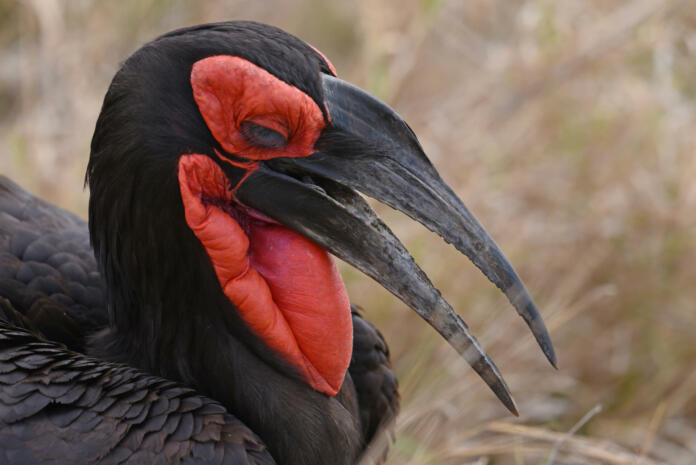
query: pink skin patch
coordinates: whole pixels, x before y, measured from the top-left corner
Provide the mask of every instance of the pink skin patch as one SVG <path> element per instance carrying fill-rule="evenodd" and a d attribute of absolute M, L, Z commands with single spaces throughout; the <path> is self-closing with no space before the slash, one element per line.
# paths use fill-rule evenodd
<path fill-rule="evenodd" d="M 187 223 L 206 250 L 224 293 L 236 307 L 249 328 L 269 346 L 297 368 L 311 387 L 332 397 L 340 390 L 352 356 L 352 320 L 347 292 L 331 256 L 319 246 L 295 232 L 266 217 L 237 203 L 227 178 L 216 162 L 207 155 L 189 154 L 179 158 L 178 178 Z M 314 152 L 313 146 L 325 124 L 321 112 L 314 101 L 302 92 L 239 57 L 217 56 L 201 60 L 194 65 L 191 76 L 195 100 L 214 137 L 227 152 L 252 160 L 264 160 L 277 157 L 307 156 Z M 282 133 L 289 140 L 285 148 L 258 148 L 247 141 L 239 131 L 239 124 L 247 119 Z M 257 167 L 257 161 L 242 166 L 220 154 L 222 160 L 251 171 Z"/>

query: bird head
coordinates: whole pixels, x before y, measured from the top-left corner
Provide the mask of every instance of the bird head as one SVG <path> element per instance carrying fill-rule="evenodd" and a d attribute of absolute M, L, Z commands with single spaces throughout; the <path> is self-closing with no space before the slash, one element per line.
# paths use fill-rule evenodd
<path fill-rule="evenodd" d="M 396 237 L 364 200 L 360 192 L 400 211 L 432 230 L 470 259 L 506 296 L 528 325 L 549 361 L 555 365 L 555 356 L 547 330 L 526 288 L 498 246 L 433 167 L 412 130 L 394 110 L 364 91 L 338 78 L 331 63 L 316 49 L 277 28 L 248 22 L 214 24 L 174 31 L 147 44 L 126 61 L 112 82 L 96 127 L 87 177 L 91 189 L 90 230 L 95 250 L 110 286 L 113 320 L 137 318 L 126 310 L 115 315 L 117 306 L 157 307 L 146 295 L 158 287 L 194 296 L 199 290 L 170 278 L 189 256 L 199 257 L 221 291 L 250 330 L 297 369 L 300 377 L 316 390 L 332 396 L 338 391 L 350 359 L 351 347 L 350 308 L 345 289 L 329 253 L 367 274 L 413 309 L 460 353 L 513 413 L 517 410 L 501 375 L 469 330 Z M 195 281 L 198 261 L 191 257 L 188 280 Z M 135 244 L 152 252 L 150 261 L 134 252 Z"/>

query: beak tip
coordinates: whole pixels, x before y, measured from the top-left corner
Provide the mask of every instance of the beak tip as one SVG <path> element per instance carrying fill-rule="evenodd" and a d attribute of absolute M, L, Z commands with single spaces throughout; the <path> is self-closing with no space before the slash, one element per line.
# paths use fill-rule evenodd
<path fill-rule="evenodd" d="M 503 402 L 505 406 L 508 410 L 511 413 L 516 417 L 520 417 L 517 407 L 516 403 L 512 397 L 513 396 L 509 396 L 507 402 L 505 401 Z"/>
<path fill-rule="evenodd" d="M 509 390 L 505 384 L 501 376 L 499 383 L 491 383 L 486 381 L 489 386 L 496 396 L 507 409 L 511 413 L 515 416 L 519 418 L 519 414 L 516 403 Z"/>
<path fill-rule="evenodd" d="M 558 369 L 556 356 L 553 344 L 545 324 L 538 309 L 525 289 L 522 294 L 524 303 L 517 308 L 524 309 L 519 312 L 532 332 L 537 342 L 547 359 L 554 368 Z M 517 299 L 511 299 L 514 306 Z"/>
<path fill-rule="evenodd" d="M 537 339 L 540 346 L 543 352 L 547 359 L 554 368 L 558 370 L 557 359 L 553 345 L 547 332 L 544 336 L 546 337 L 540 337 Z"/>
<path fill-rule="evenodd" d="M 515 416 L 520 416 L 513 397 L 506 383 L 496 366 L 488 356 L 482 353 L 481 358 L 477 363 L 472 364 L 473 368 L 486 383 L 503 405 Z"/>

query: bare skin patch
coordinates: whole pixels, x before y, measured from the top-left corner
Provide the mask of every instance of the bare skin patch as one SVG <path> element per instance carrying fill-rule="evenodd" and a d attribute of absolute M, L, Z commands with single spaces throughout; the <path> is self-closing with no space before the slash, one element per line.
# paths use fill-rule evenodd
<path fill-rule="evenodd" d="M 187 223 L 204 247 L 212 263 L 222 290 L 238 310 L 246 323 L 268 346 L 283 356 L 300 371 L 308 384 L 318 391 L 333 397 L 340 388 L 350 361 L 352 349 L 352 324 L 349 301 L 345 288 L 332 257 L 322 248 L 295 232 L 255 212 L 249 210 L 235 201 L 226 176 L 216 162 L 207 155 L 191 154 L 180 156 L 178 178 Z"/>

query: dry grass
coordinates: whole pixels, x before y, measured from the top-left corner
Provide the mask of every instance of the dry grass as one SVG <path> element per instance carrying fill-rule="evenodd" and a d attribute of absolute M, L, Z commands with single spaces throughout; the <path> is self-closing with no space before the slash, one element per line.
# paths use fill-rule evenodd
<path fill-rule="evenodd" d="M 381 288 L 352 269 L 342 268 L 350 291 L 384 332 L 391 345 L 405 404 L 389 464 L 589 463 L 696 464 L 696 439 L 696 229 L 696 5 L 691 1 L 469 0 L 404 0 L 345 2 L 301 0 L 279 3 L 233 0 L 127 0 L 116 2 L 81 0 L 0 0 L 0 170 L 35 192 L 85 216 L 86 195 L 81 186 L 91 132 L 106 87 L 119 62 L 144 41 L 171 28 L 207 21 L 242 18 L 274 23 L 312 43 L 331 57 L 340 75 L 385 99 L 411 123 L 434 163 L 498 241 L 527 283 L 550 327 L 561 365 L 558 372 L 548 367 L 528 332 L 501 295 L 462 257 L 424 229 L 388 209 L 379 210 L 449 300 L 467 320 L 506 376 L 522 411 L 520 420 L 511 419 L 479 380 L 433 332 Z"/>

